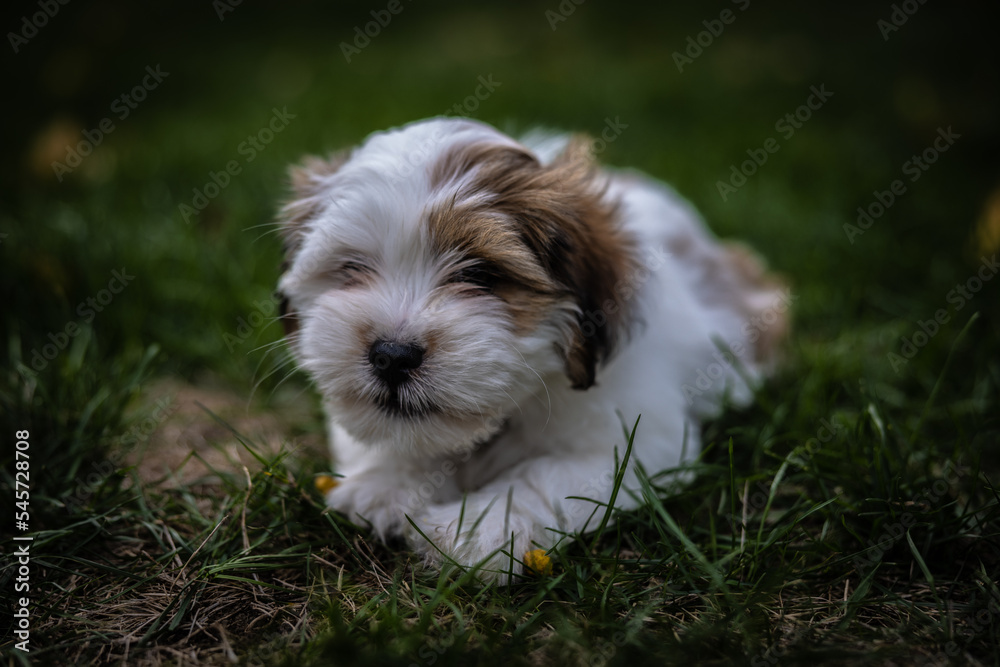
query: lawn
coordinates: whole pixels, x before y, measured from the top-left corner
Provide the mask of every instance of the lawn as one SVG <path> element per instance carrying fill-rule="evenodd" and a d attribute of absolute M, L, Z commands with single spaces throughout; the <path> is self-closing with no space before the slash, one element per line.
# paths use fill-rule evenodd
<path fill-rule="evenodd" d="M 226 0 L 160 8 L 110 0 L 97 3 L 16 3 L 5 10 L 7 98 L 0 179 L 0 278 L 5 296 L 0 334 L 0 494 L 16 516 L 1 521 L 2 648 L 5 664 L 125 664 L 379 665 L 1000 664 L 1000 266 L 1000 79 L 992 10 L 966 3 L 838 3 L 831 7 L 739 2 L 661 6 L 549 3 L 291 2 L 279 10 Z M 554 572 L 498 588 L 481 588 L 468 575 L 427 572 L 399 545 L 385 545 L 324 507 L 313 479 L 329 470 L 318 398 L 283 350 L 273 292 L 282 259 L 270 222 L 286 193 L 286 167 L 302 156 L 355 144 L 370 132 L 438 114 L 471 116 L 513 133 L 544 125 L 591 134 L 601 162 L 643 170 L 672 184 L 699 208 L 717 235 L 751 243 L 792 286 L 794 324 L 782 367 L 747 410 L 730 410 L 704 426 L 704 450 L 689 486 L 671 495 L 649 478 L 646 508 L 617 515 L 605 530 L 562 543 L 551 554 Z"/>

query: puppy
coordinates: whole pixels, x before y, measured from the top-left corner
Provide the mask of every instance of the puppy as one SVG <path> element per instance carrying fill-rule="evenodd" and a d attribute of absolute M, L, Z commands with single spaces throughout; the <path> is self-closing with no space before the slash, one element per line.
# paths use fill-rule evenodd
<path fill-rule="evenodd" d="M 652 475 L 681 465 L 699 456 L 699 419 L 718 411 L 723 402 L 748 403 L 754 386 L 772 366 L 787 325 L 788 294 L 748 250 L 716 242 L 691 207 L 665 186 L 638 173 L 598 169 L 583 139 L 539 134 L 520 143 L 485 124 L 464 119 L 436 118 L 371 135 L 359 148 L 327 159 L 310 159 L 292 171 L 294 195 L 280 216 L 288 263 L 279 284 L 288 341 L 294 357 L 318 387 L 329 421 L 329 439 L 340 483 L 325 495 L 329 506 L 385 538 L 402 535 L 428 564 L 473 567 L 484 582 L 505 581 L 523 571 L 525 554 L 598 526 L 609 503 L 626 446 L 623 428 L 630 429 L 641 416 L 615 505 L 626 510 L 642 503 L 637 467 Z"/>

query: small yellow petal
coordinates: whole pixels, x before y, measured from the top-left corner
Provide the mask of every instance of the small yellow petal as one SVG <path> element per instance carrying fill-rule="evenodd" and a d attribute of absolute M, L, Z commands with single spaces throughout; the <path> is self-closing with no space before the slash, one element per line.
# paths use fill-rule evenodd
<path fill-rule="evenodd" d="M 325 495 L 328 492 L 339 485 L 339 481 L 331 476 L 323 474 L 324 475 L 319 475 L 315 478 L 314 483 L 316 489 Z"/>
<path fill-rule="evenodd" d="M 546 555 L 545 549 L 535 549 L 525 553 L 523 560 L 525 565 L 528 570 L 536 574 L 543 575 L 551 575 L 553 571 L 553 566 L 551 558 Z"/>

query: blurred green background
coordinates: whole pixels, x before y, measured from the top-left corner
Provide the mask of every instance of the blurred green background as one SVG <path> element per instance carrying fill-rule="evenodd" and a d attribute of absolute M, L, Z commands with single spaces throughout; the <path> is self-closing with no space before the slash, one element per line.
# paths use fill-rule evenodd
<path fill-rule="evenodd" d="M 890 370 L 887 354 L 939 308 L 954 285 L 972 275 L 980 255 L 995 251 L 1000 228 L 996 189 L 1000 172 L 1000 80 L 992 3 L 639 3 L 467 3 L 400 0 L 400 11 L 348 60 L 343 50 L 389 3 L 295 1 L 264 6 L 210 2 L 155 5 L 114 1 L 63 4 L 29 37 L 45 2 L 14 2 L 4 10 L 6 98 L 0 180 L 0 274 L 4 291 L 2 355 L 12 393 L 44 346 L 66 344 L 43 369 L 42 377 L 75 360 L 98 370 L 158 344 L 158 370 L 191 378 L 209 374 L 241 387 L 276 384 L 284 371 L 265 379 L 273 362 L 259 348 L 280 338 L 280 327 L 265 316 L 282 257 L 268 224 L 285 194 L 286 166 L 303 156 L 354 144 L 373 131 L 452 110 L 476 92 L 481 77 L 498 83 L 468 114 L 514 133 L 539 125 L 600 135 L 610 118 L 624 128 L 598 157 L 608 164 L 639 168 L 671 183 L 695 203 L 718 234 L 746 239 L 790 279 L 796 294 L 796 341 L 809 363 L 842 364 L 845 379 L 873 373 L 895 384 L 931 385 L 954 338 L 974 309 L 961 311 L 900 375 Z M 907 191 L 862 235 L 850 242 L 843 228 L 896 179 L 905 179 Z M 771 136 L 781 145 L 739 190 L 722 199 L 717 184 Z M 914 183 L 907 181 L 902 166 L 950 126 L 961 137 Z M 805 103 L 813 85 L 833 94 L 791 137 L 776 131 L 776 123 Z M 980 342 L 997 339 L 996 280 L 973 299 L 983 318 L 972 333 Z M 181 210 L 233 159 L 241 171 L 188 221 Z M 267 125 L 276 108 L 295 116 L 250 162 L 245 142 Z M 87 323 L 84 308 L 122 268 L 135 278 Z M 167 73 L 123 119 L 121 98 L 147 77 L 147 67 Z M 101 140 L 71 173 L 57 175 L 53 166 L 89 136 Z M 679 70 L 676 52 L 696 55 Z M 7 397 L 6 411 L 17 410 L 24 402 Z M 105 118 L 115 127 L 108 135 L 99 131 Z M 887 29 L 895 11 L 899 29 Z"/>
<path fill-rule="evenodd" d="M 488 601 L 472 634 L 464 637 L 440 664 L 468 664 L 465 637 L 486 656 L 518 665 L 525 645 L 560 655 L 562 642 L 611 635 L 625 622 L 648 629 L 608 664 L 642 664 L 645 649 L 661 654 L 683 648 L 672 660 L 693 665 L 708 654 L 728 663 L 776 646 L 774 631 L 796 616 L 801 628 L 817 619 L 826 639 L 805 635 L 798 662 L 853 646 L 850 663 L 875 655 L 883 629 L 889 635 L 881 655 L 937 655 L 940 642 L 959 636 L 945 608 L 976 611 L 978 578 L 997 569 L 995 468 L 1000 460 L 1000 281 L 981 261 L 1000 252 L 1000 47 L 996 38 L 996 2 L 324 3 L 310 0 L 260 4 L 30 0 L 0 9 L 5 36 L 0 151 L 0 495 L 11 497 L 15 429 L 31 429 L 31 529 L 49 656 L 75 645 L 94 654 L 109 636 L 123 636 L 72 614 L 103 609 L 118 577 L 160 584 L 160 568 L 181 554 L 186 567 L 221 523 L 221 515 L 250 501 L 250 530 L 261 539 L 248 568 L 277 554 L 311 591 L 335 571 L 318 568 L 300 549 L 315 550 L 342 563 L 339 571 L 362 602 L 382 590 L 312 491 L 311 474 L 328 469 L 326 458 L 298 445 L 323 440 L 317 401 L 303 376 L 290 376 L 272 309 L 282 250 L 270 224 L 287 192 L 286 168 L 306 154 L 321 154 L 359 143 L 368 133 L 456 109 L 514 134 L 540 125 L 615 139 L 604 143 L 598 159 L 610 165 L 638 168 L 672 184 L 701 211 L 719 236 L 745 239 L 788 279 L 796 298 L 788 362 L 751 408 L 705 424 L 705 469 L 669 503 L 684 530 L 743 587 L 717 611 L 662 619 L 650 627 L 642 611 L 672 599 L 678 608 L 700 606 L 682 576 L 686 547 L 655 526 L 655 512 L 634 512 L 608 533 L 599 550 L 571 546 L 552 596 Z M 152 492 L 128 465 L 99 483 L 84 482 L 149 412 L 159 387 L 152 379 L 168 375 L 179 405 L 192 396 L 191 384 L 227 395 L 251 416 L 280 414 L 286 419 L 271 443 L 294 453 L 244 483 L 239 466 L 225 464 L 222 489 Z M 451 598 L 350 616 L 350 630 L 332 615 L 330 640 L 306 646 L 316 655 L 353 646 L 370 664 L 409 664 L 438 605 L 451 616 Z M 775 483 L 786 473 L 787 455 L 812 437 L 825 419 L 845 427 L 835 444 L 784 479 L 776 513 L 787 537 L 726 542 L 725 506 L 736 512 L 737 488 Z M 947 467 L 970 473 L 940 503 L 921 509 L 916 542 L 900 543 L 860 584 L 852 560 Z M 235 523 L 224 529 L 194 563 L 215 589 L 233 591 L 231 572 L 246 574 Z M 112 548 L 156 522 L 187 536 L 179 551 L 151 529 L 146 560 Z M 719 195 L 734 168 L 778 145 L 735 192 Z M 409 580 L 406 554 L 379 551 L 393 576 L 393 595 Z M 184 646 L 205 605 L 169 634 L 146 636 Z M 230 627 L 235 642 L 257 649 L 277 635 Z M 996 619 L 970 652 L 996 657 Z M 864 234 L 849 236 L 860 206 L 877 214 Z M 188 445 L 166 426 L 163 449 L 183 456 Z M 945 598 L 934 615 L 921 571 Z M 208 444 L 229 443 L 231 433 L 218 427 L 203 437 Z M 803 107 L 818 88 L 832 94 L 817 109 Z M 643 555 L 620 556 L 622 530 Z M 912 159 L 930 149 L 927 171 L 913 171 Z M 88 152 L 68 174 L 52 165 Z M 954 299 L 956 285 L 978 285 L 975 295 Z M 936 156 L 942 131 L 960 136 Z M 442 636 L 463 632 L 464 623 L 441 624 Z M 809 116 L 792 134 L 787 114 Z M 13 566 L 0 571 L 0 584 L 9 591 Z M 909 361 L 904 342 L 925 339 Z M 504 633 L 523 617 L 514 643 Z M 69 501 L 87 483 L 83 505 Z"/>

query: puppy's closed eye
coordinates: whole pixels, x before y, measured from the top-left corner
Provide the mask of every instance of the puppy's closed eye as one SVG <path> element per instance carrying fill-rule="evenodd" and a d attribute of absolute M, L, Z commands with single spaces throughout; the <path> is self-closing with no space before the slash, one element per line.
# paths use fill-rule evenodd
<path fill-rule="evenodd" d="M 341 288 L 347 288 L 356 287 L 364 284 L 373 273 L 373 269 L 367 264 L 360 260 L 349 259 L 341 262 L 335 267 L 325 272 L 325 276 L 332 280 Z"/>
<path fill-rule="evenodd" d="M 501 270 L 491 263 L 480 261 L 475 261 L 457 269 L 448 278 L 447 282 L 468 288 L 468 292 L 485 293 L 493 293 L 496 288 L 504 279 Z"/>

